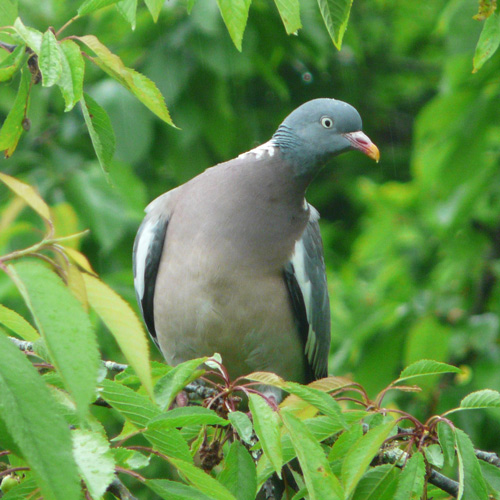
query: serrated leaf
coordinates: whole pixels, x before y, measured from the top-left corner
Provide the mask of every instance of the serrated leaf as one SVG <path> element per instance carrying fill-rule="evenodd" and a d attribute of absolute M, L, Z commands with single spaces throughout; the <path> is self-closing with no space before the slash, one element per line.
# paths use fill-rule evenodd
<path fill-rule="evenodd" d="M 217 0 L 217 3 L 225 24 L 233 42 L 237 49 L 241 52 L 242 50 L 242 41 L 248 17 L 248 12 L 251 4 L 251 0 Z"/>
<path fill-rule="evenodd" d="M 58 82 L 62 72 L 61 53 L 58 42 L 53 32 L 49 29 L 43 34 L 39 59 L 39 67 L 42 74 L 42 85 L 45 87 L 49 87 Z"/>
<path fill-rule="evenodd" d="M 113 455 L 111 452 L 108 440 L 99 433 L 92 431 L 80 429 L 76 429 L 72 431 L 73 446 L 73 453 L 78 467 L 92 498 L 100 498 L 106 491 L 108 487 L 114 479 L 115 465 Z"/>
<path fill-rule="evenodd" d="M 65 102 L 65 112 L 70 111 L 74 106 L 78 102 L 83 98 L 83 85 L 85 66 L 82 54 L 78 45 L 70 39 L 61 41 L 60 45 L 61 53 L 61 76 L 58 83 Z"/>
<path fill-rule="evenodd" d="M 27 70 L 21 71 L 21 78 L 18 92 L 14 101 L 13 105 L 1 127 L 0 132 L 0 151 L 4 151 L 5 158 L 9 158 L 12 155 L 16 148 L 23 131 L 23 122 L 26 116 L 29 105 L 29 95 L 31 75 Z"/>
<path fill-rule="evenodd" d="M 148 428 L 170 428 L 181 427 L 191 425 L 220 425 L 225 426 L 229 424 L 229 422 L 221 417 L 213 410 L 207 408 L 195 406 L 182 407 L 174 408 L 153 418 L 148 424 Z"/>
<path fill-rule="evenodd" d="M 280 14 L 280 16 L 285 27 L 287 34 L 294 34 L 302 27 L 300 17 L 300 6 L 298 0 L 274 0 Z"/>
<path fill-rule="evenodd" d="M 150 12 L 153 19 L 155 23 L 157 22 L 159 15 L 163 6 L 164 1 L 162 0 L 144 0 L 145 3 L 147 7 Z"/>
<path fill-rule="evenodd" d="M 76 264 L 82 269 L 88 273 L 92 275 L 97 276 L 86 256 L 77 250 L 71 247 L 63 246 L 63 249 L 66 255 Z"/>
<path fill-rule="evenodd" d="M 392 464 L 383 465 L 371 468 L 367 471 L 358 484 L 353 495 L 352 500 L 394 500 L 394 496 L 398 484 L 398 480 L 400 476 L 399 470 Z"/>
<path fill-rule="evenodd" d="M 80 101 L 81 107 L 86 125 L 95 151 L 100 164 L 106 176 L 115 151 L 115 137 L 110 118 L 104 109 L 93 99 L 89 95 L 84 93 Z"/>
<path fill-rule="evenodd" d="M 213 500 L 213 498 L 206 495 L 200 491 L 190 486 L 175 481 L 158 479 L 154 479 L 152 480 L 147 480 L 145 484 L 148 487 L 161 498 L 167 500 Z"/>
<path fill-rule="evenodd" d="M 285 380 L 276 374 L 271 372 L 253 372 L 253 373 L 246 375 L 245 379 L 252 381 L 259 382 L 266 385 L 270 385 L 275 387 L 282 388 L 285 386 Z"/>
<path fill-rule="evenodd" d="M 445 464 L 451 467 L 454 465 L 455 459 L 455 442 L 454 431 L 448 424 L 444 422 L 440 422 L 437 426 L 438 436 L 439 442 L 441 446 L 443 452 L 444 460 Z"/>
<path fill-rule="evenodd" d="M 440 445 L 436 444 L 432 444 L 424 448 L 424 451 L 426 459 L 429 464 L 434 466 L 440 469 L 444 466 L 444 456 Z"/>
<path fill-rule="evenodd" d="M 484 479 L 493 490 L 498 493 L 500 492 L 500 469 L 496 466 L 482 460 L 479 460 L 479 463 Z"/>
<path fill-rule="evenodd" d="M 137 0 L 120 0 L 116 5 L 118 11 L 131 26 L 131 30 L 135 30 L 136 24 Z"/>
<path fill-rule="evenodd" d="M 285 390 L 299 397 L 319 410 L 326 415 L 334 419 L 338 420 L 340 424 L 346 427 L 346 424 L 342 414 L 342 411 L 339 404 L 327 393 L 310 387 L 291 382 L 287 382 L 284 387 Z"/>
<path fill-rule="evenodd" d="M 33 28 L 25 26 L 19 17 L 14 21 L 14 27 L 18 35 L 25 41 L 26 45 L 32 49 L 37 55 L 40 55 L 42 43 L 43 34 L 39 31 Z"/>
<path fill-rule="evenodd" d="M 248 444 L 252 444 L 253 429 L 253 425 L 248 416 L 245 413 L 238 411 L 228 413 L 228 418 L 232 425 L 236 430 L 241 439 Z"/>
<path fill-rule="evenodd" d="M 87 45 L 98 57 L 92 59 L 100 68 L 134 94 L 144 105 L 165 122 L 175 127 L 165 103 L 162 95 L 154 83 L 145 76 L 125 66 L 120 58 L 114 54 L 93 35 L 88 35 L 77 38 Z"/>
<path fill-rule="evenodd" d="M 136 373 L 149 394 L 153 395 L 153 386 L 149 360 L 149 350 L 145 332 L 138 318 L 129 305 L 117 293 L 96 277 L 84 273 L 84 277 L 89 303 L 96 312 L 113 335 L 125 357 Z"/>
<path fill-rule="evenodd" d="M 13 24 L 18 15 L 18 4 L 17 0 L 3 0 L 0 3 L 0 26 L 8 26 Z"/>
<path fill-rule="evenodd" d="M 361 424 L 353 424 L 350 429 L 342 433 L 337 439 L 333 445 L 331 449 L 328 457 L 329 461 L 339 460 L 344 458 L 357 441 L 363 436 L 363 428 Z"/>
<path fill-rule="evenodd" d="M 281 470 L 283 463 L 280 434 L 280 421 L 277 413 L 271 409 L 267 403 L 261 396 L 254 394 L 249 394 L 249 407 L 252 413 L 255 432 L 262 446 L 264 453 L 270 461 L 279 477 L 281 477 Z"/>
<path fill-rule="evenodd" d="M 351 448 L 342 465 L 342 481 L 345 487 L 346 495 L 350 494 L 356 486 L 374 457 L 379 451 L 381 445 L 388 436 L 396 424 L 394 421 L 391 421 L 369 430 L 365 435 L 361 437 L 355 445 Z"/>
<path fill-rule="evenodd" d="M 131 389 L 118 383 L 106 379 L 101 382 L 101 389 L 100 393 L 103 399 L 108 403 L 139 429 L 146 429 L 148 422 L 152 419 L 158 416 L 161 412 L 159 408 L 155 405 L 145 396 L 137 393 Z M 149 429 L 141 433 L 153 446 L 158 451 L 169 457 L 175 457 L 185 461 L 193 461 L 187 444 L 177 429 Z"/>
<path fill-rule="evenodd" d="M 162 410 L 168 409 L 178 393 L 188 384 L 206 372 L 199 368 L 208 358 L 205 357 L 186 361 L 176 366 L 162 377 L 156 384 L 154 389 L 155 399 Z"/>
<path fill-rule="evenodd" d="M 70 433 L 66 422 L 59 412 L 50 392 L 40 376 L 23 354 L 6 338 L 0 335 L 0 416 L 5 422 L 10 433 L 22 452 L 23 456 L 34 473 L 42 495 L 48 500 L 66 500 L 70 498 L 79 498 L 80 486 L 76 465 L 73 459 Z"/>
<path fill-rule="evenodd" d="M 427 376 L 448 373 L 461 373 L 460 369 L 454 366 L 445 363 L 432 360 L 427 360 L 423 359 L 411 364 L 402 371 L 398 379 L 393 383 L 398 383 L 402 381 L 421 376 Z"/>
<path fill-rule="evenodd" d="M 16 263 L 14 268 L 17 275 L 26 288 L 31 304 L 34 315 L 35 322 L 49 352 L 51 360 L 56 367 L 67 389 L 76 403 L 79 415 L 83 418 L 88 413 L 88 406 L 94 397 L 100 358 L 94 331 L 87 315 L 78 301 L 71 293 L 58 276 L 44 265 L 38 262 L 30 261 Z"/>
<path fill-rule="evenodd" d="M 352 4 L 352 0 L 318 0 L 319 7 L 327 30 L 336 48 L 340 50 L 341 48 L 343 37 L 346 30 Z"/>
<path fill-rule="evenodd" d="M 224 467 L 217 477 L 218 481 L 223 485 L 234 495 L 237 500 L 254 500 L 257 492 L 257 479 L 255 465 L 253 460 L 247 449 L 238 441 L 234 441 L 231 445 L 224 461 Z"/>
<path fill-rule="evenodd" d="M 320 416 L 303 421 L 309 431 L 314 437 L 316 441 L 320 442 L 328 438 L 341 431 L 342 427 L 335 423 L 328 417 Z M 257 466 L 258 478 L 258 483 L 259 487 L 274 473 L 274 467 L 264 454 L 260 459 Z M 297 456 L 289 434 L 284 432 L 281 439 L 283 459 L 283 463 L 287 463 Z M 346 414 L 346 419 L 351 417 L 352 414 Z M 363 418 L 356 415 L 356 420 Z M 348 423 L 354 423 L 354 419 L 353 421 Z"/>
<path fill-rule="evenodd" d="M 284 423 L 289 433 L 291 441 L 295 450 L 301 466 L 310 500 L 322 500 L 327 498 L 331 500 L 344 500 L 344 491 L 338 479 L 332 472 L 322 447 L 316 440 L 305 424 L 288 412 L 282 410 L 281 414 Z"/>
<path fill-rule="evenodd" d="M 39 335 L 35 328 L 25 319 L 16 312 L 0 304 L 0 323 L 11 330 L 25 340 L 30 341 L 35 341 L 39 339 Z"/>
<path fill-rule="evenodd" d="M 459 466 L 458 468 L 459 474 L 459 485 L 458 500 L 488 500 L 489 496 L 487 490 L 475 452 L 471 441 L 467 434 L 460 429 L 455 428 L 455 435 L 457 454 Z"/>
<path fill-rule="evenodd" d="M 422 496 L 424 491 L 425 475 L 426 471 L 424 458 L 422 454 L 416 451 L 406 463 L 400 477 L 396 495 L 394 496 L 394 500 L 419 500 Z"/>
<path fill-rule="evenodd" d="M 484 389 L 471 393 L 461 400 L 460 405 L 460 409 L 468 409 L 491 408 L 500 408 L 500 392 L 488 389 Z"/>
<path fill-rule="evenodd" d="M 473 73 L 475 73 L 491 58 L 498 48 L 500 44 L 500 13 L 497 11 L 490 15 L 485 22 L 478 41 L 473 59 Z"/>
<path fill-rule="evenodd" d="M 0 172 L 0 180 L 12 191 L 21 198 L 46 221 L 50 221 L 50 210 L 48 206 L 45 202 L 35 190 L 33 187 L 12 177 Z"/>
<path fill-rule="evenodd" d="M 78 15 L 83 16 L 91 13 L 102 8 L 115 4 L 119 0 L 85 0 L 82 4 L 78 9 Z"/>
<path fill-rule="evenodd" d="M 192 485 L 205 494 L 210 498 L 214 500 L 237 500 L 235 496 L 223 485 L 211 476 L 192 464 L 178 459 L 169 459 L 170 463 L 176 467 Z"/>
<path fill-rule="evenodd" d="M 5 82 L 11 79 L 15 75 L 22 65 L 25 58 L 25 45 L 18 45 L 11 53 L 0 62 L 0 82 Z"/>

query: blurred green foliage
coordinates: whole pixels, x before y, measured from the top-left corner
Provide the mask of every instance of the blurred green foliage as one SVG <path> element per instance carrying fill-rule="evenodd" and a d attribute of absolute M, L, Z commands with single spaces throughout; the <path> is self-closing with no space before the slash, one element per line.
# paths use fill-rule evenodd
<path fill-rule="evenodd" d="M 0 162 L 0 170 L 36 186 L 67 233 L 90 228 L 91 232 L 82 242 L 82 249 L 100 275 L 135 307 L 131 267 L 132 242 L 147 202 L 218 162 L 224 161 L 267 140 L 280 122 L 296 106 L 315 97 L 334 97 L 352 103 L 362 114 L 365 130 L 383 154 L 379 167 L 357 154 L 344 155 L 325 167 L 311 187 L 307 198 L 320 212 L 331 294 L 332 342 L 330 374 L 350 374 L 372 394 L 395 378 L 403 366 L 424 357 L 464 366 L 467 376 L 426 384 L 417 400 L 396 393 L 394 402 L 423 418 L 455 406 L 466 393 L 485 388 L 500 390 L 499 316 L 500 312 L 500 54 L 496 54 L 474 75 L 472 61 L 483 23 L 473 19 L 478 5 L 470 0 L 437 0 L 423 3 L 406 0 L 355 1 L 341 52 L 334 49 L 314 0 L 301 0 L 302 29 L 297 36 L 287 36 L 272 2 L 253 1 L 240 54 L 233 45 L 214 1 L 199 0 L 187 16 L 185 1 L 167 1 L 156 25 L 144 8 L 139 9 L 135 31 L 112 6 L 74 22 L 65 34 L 95 34 L 130 66 L 150 77 L 161 91 L 180 131 L 167 126 L 118 84 L 92 65 L 86 64 L 86 91 L 109 113 L 117 140 L 109 185 L 98 166 L 79 108 L 64 115 L 64 102 L 58 90 L 35 85 L 32 91 L 29 132 L 24 134 L 14 157 Z M 0 185 L 0 255 L 38 240 L 35 218 L 26 211 L 14 226 L 8 225 L 17 208 L 6 188 Z M 19 0 L 19 12 L 25 24 L 43 30 L 51 24 L 57 29 L 73 15 L 80 2 Z M 488 432 L 489 424 L 500 425 L 499 412 L 457 414 L 456 421 L 479 447 L 500 450 L 500 435 Z M 0 274 L 0 302 L 19 311 L 22 307 L 14 287 L 4 274 Z M 0 122 L 9 112 L 18 89 L 18 80 L 0 87 Z M 105 332 L 99 338 L 104 357 L 119 361 L 121 354 Z"/>

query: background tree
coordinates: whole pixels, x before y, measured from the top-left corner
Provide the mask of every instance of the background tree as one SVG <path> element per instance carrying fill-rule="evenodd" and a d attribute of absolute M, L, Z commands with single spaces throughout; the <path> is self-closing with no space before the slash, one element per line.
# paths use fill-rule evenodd
<path fill-rule="evenodd" d="M 2 483 L 5 489 L 20 481 L 8 498 L 24 498 L 36 490 L 46 498 L 77 498 L 81 476 L 87 497 L 127 497 L 124 483 L 113 483 L 115 470 L 138 498 L 188 498 L 194 488 L 209 498 L 253 498 L 254 483 L 241 487 L 239 471 L 256 484 L 296 453 L 303 464 L 303 495 L 323 499 L 322 484 L 337 497 L 420 498 L 430 465 L 463 484 L 445 483 L 447 492 L 470 500 L 500 494 L 498 469 L 478 462 L 467 436 L 430 418 L 454 408 L 498 407 L 500 386 L 499 335 L 500 180 L 499 167 L 499 18 L 495 2 L 462 0 L 438 1 L 423 5 L 408 1 L 354 2 L 347 31 L 350 1 L 306 0 L 297 1 L 164 2 L 60 1 L 3 0 L 0 10 L 0 112 L 3 116 L 0 147 L 8 158 L 1 162 L 0 228 L 0 329 L 35 343 L 37 375 L 15 349 L 0 335 L 0 447 L 7 452 L 3 467 L 18 473 Z M 288 402 L 294 413 L 280 417 L 253 397 L 254 425 L 264 453 L 256 473 L 249 452 L 229 437 L 220 453 L 225 460 L 209 475 L 198 476 L 186 444 L 210 457 L 201 424 L 220 425 L 206 431 L 216 444 L 229 425 L 213 412 L 181 413 L 170 423 L 164 412 L 173 394 L 196 375 L 196 362 L 183 367 L 175 385 L 166 367 L 154 363 L 151 377 L 142 328 L 126 303 L 135 308 L 130 260 L 132 241 L 148 201 L 209 167 L 267 140 L 283 117 L 305 100 L 327 96 L 348 101 L 363 113 L 365 129 L 382 151 L 379 168 L 355 154 L 327 166 L 308 192 L 308 200 L 320 210 L 332 304 L 331 374 L 348 375 L 364 388 L 355 409 L 377 404 L 408 412 L 405 432 L 376 412 L 359 423 L 366 414 L 344 412 L 329 398 L 287 384 L 286 388 L 320 411 L 320 416 L 295 398 Z M 468 433 L 477 447 L 498 451 L 498 409 L 479 412 L 457 411 L 448 420 Z M 422 386 L 422 392 L 383 391 L 405 366 L 425 358 L 460 366 L 460 372 L 440 364 L 416 364 L 401 377 Z M 107 382 L 99 371 L 99 348 L 102 358 L 127 363 L 134 367 Z M 378 465 L 367 468 L 383 443 L 396 443 L 413 457 L 380 455 Z M 252 443 L 250 423 L 237 413 L 230 425 L 245 444 Z M 141 486 L 142 477 L 176 479 L 174 467 L 191 487 L 175 482 L 147 482 L 154 492 Z M 259 419 L 282 428 L 283 441 L 265 433 Z M 321 391 L 344 391 L 345 379 L 332 379 Z M 327 482 L 303 463 L 331 468 Z M 92 404 L 98 379 L 102 403 L 115 409 Z M 323 443 L 329 454 L 323 455 L 317 443 L 340 433 L 344 437 Z M 154 384 L 159 407 L 146 399 Z M 300 419 L 312 417 L 306 435 Z M 41 256 L 51 268 L 25 257 Z M 422 439 L 427 430 L 440 444 Z M 434 377 L 414 380 L 422 372 Z M 127 412 L 127 404 L 143 412 Z"/>

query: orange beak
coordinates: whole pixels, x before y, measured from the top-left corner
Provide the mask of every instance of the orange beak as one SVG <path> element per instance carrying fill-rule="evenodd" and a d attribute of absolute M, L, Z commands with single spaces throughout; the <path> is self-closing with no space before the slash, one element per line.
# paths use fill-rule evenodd
<path fill-rule="evenodd" d="M 347 133 L 342 135 L 351 143 L 353 148 L 359 150 L 378 163 L 380 158 L 380 153 L 378 147 L 370 140 L 368 136 L 361 131 L 357 131 L 355 132 Z"/>

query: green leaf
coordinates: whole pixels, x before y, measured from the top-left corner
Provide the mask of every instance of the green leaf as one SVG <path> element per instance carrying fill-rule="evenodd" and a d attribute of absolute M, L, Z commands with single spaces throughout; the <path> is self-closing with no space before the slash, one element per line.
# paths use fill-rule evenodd
<path fill-rule="evenodd" d="M 328 417 L 321 416 L 305 420 L 304 423 L 309 431 L 314 437 L 315 440 L 319 442 L 329 438 L 343 429 L 338 423 L 334 422 Z M 274 472 L 274 467 L 264 454 L 260 459 L 257 467 L 259 488 Z M 282 436 L 281 442 L 282 446 L 283 463 L 287 463 L 297 456 L 289 434 L 285 432 Z"/>
<path fill-rule="evenodd" d="M 39 59 L 39 65 L 42 76 L 42 85 L 45 87 L 49 87 L 58 82 L 62 72 L 61 53 L 58 42 L 53 32 L 49 29 L 43 34 L 40 54 Z"/>
<path fill-rule="evenodd" d="M 34 188 L 16 178 L 0 172 L 0 181 L 4 183 L 8 188 L 18 196 L 23 199 L 23 201 L 39 214 L 42 218 L 48 221 L 51 219 L 50 210 L 48 206 L 38 193 L 36 192 Z"/>
<path fill-rule="evenodd" d="M 135 470 L 147 467 L 150 463 L 150 459 L 151 455 L 147 456 L 137 451 L 118 447 L 112 447 L 111 451 L 114 457 L 114 459 L 117 465 L 133 470 Z"/>
<path fill-rule="evenodd" d="M 339 460 L 344 458 L 357 441 L 363 436 L 363 428 L 361 424 L 354 424 L 349 430 L 342 433 L 337 439 L 333 445 L 331 449 L 328 457 L 329 461 Z"/>
<path fill-rule="evenodd" d="M 163 6 L 164 0 L 144 0 L 145 3 L 147 7 L 150 12 L 153 19 L 155 23 L 157 22 L 158 18 Z"/>
<path fill-rule="evenodd" d="M 168 500 L 213 500 L 213 498 L 206 495 L 200 491 L 188 485 L 173 481 L 158 479 L 154 479 L 152 480 L 147 480 L 145 484 L 148 487 L 163 499 Z"/>
<path fill-rule="evenodd" d="M 95 336 L 91 323 L 80 302 L 76 299 L 58 276 L 44 265 L 38 262 L 26 261 L 15 264 L 15 270 L 20 279 L 25 286 L 33 309 L 35 322 L 48 350 L 52 362 L 56 367 L 67 389 L 75 401 L 79 415 L 83 418 L 88 413 L 88 406 L 94 398 L 100 359 Z"/>
<path fill-rule="evenodd" d="M 340 405 L 336 402 L 334 398 L 327 393 L 323 391 L 291 382 L 287 382 L 284 387 L 286 391 L 299 397 L 319 410 L 326 415 L 338 421 L 345 429 L 346 425 Z"/>
<path fill-rule="evenodd" d="M 444 460 L 445 464 L 451 467 L 454 465 L 455 459 L 455 438 L 453 429 L 445 422 L 440 422 L 437 426 L 438 436 L 439 442 L 441 446 L 443 452 Z"/>
<path fill-rule="evenodd" d="M 159 428 L 166 428 L 181 427 L 191 425 L 220 425 L 225 426 L 229 424 L 228 420 L 223 419 L 222 417 L 218 416 L 216 412 L 207 408 L 195 406 L 187 406 L 185 407 L 174 408 L 153 418 L 148 424 L 148 429 Z"/>
<path fill-rule="evenodd" d="M 430 465 L 434 466 L 440 469 L 444 466 L 444 455 L 442 451 L 441 446 L 437 444 L 432 444 L 424 448 L 425 457 L 427 461 Z"/>
<path fill-rule="evenodd" d="M 118 0 L 85 0 L 82 4 L 78 9 L 78 15 L 83 16 L 105 7 L 112 5 L 118 2 Z"/>
<path fill-rule="evenodd" d="M 34 51 L 38 55 L 40 55 L 42 43 L 43 34 L 39 31 L 30 27 L 26 27 L 22 22 L 20 18 L 17 18 L 14 23 L 14 27 L 18 35 L 25 41 L 26 45 Z"/>
<path fill-rule="evenodd" d="M 2 0 L 0 3 L 0 26 L 8 26 L 13 24 L 18 15 L 18 0 Z"/>
<path fill-rule="evenodd" d="M 255 465 L 253 460 L 247 449 L 238 441 L 234 441 L 231 445 L 224 461 L 224 469 L 218 474 L 217 479 L 239 500 L 254 500 L 257 492 L 257 479 Z"/>
<path fill-rule="evenodd" d="M 228 413 L 228 418 L 232 425 L 236 430 L 241 439 L 248 444 L 252 444 L 253 429 L 253 425 L 248 416 L 244 413 L 240 411 L 237 411 Z"/>
<path fill-rule="evenodd" d="M 168 409 L 178 393 L 182 391 L 185 386 L 206 372 L 198 368 L 209 358 L 205 357 L 186 361 L 176 366 L 161 378 L 154 387 L 155 399 L 162 410 Z"/>
<path fill-rule="evenodd" d="M 336 48 L 340 50 L 341 48 L 343 37 L 346 30 L 352 4 L 352 0 L 318 0 L 319 7 L 327 30 Z"/>
<path fill-rule="evenodd" d="M 476 73 L 484 64 L 487 61 L 491 58 L 498 48 L 500 44 L 500 14 L 497 10 L 487 18 L 485 22 L 476 47 L 473 59 L 473 73 Z"/>
<path fill-rule="evenodd" d="M 24 61 L 25 57 L 25 45 L 18 45 L 11 53 L 0 62 L 0 82 L 5 82 L 9 80 L 17 73 Z"/>
<path fill-rule="evenodd" d="M 23 131 L 23 123 L 26 116 L 29 105 L 29 95 L 31 75 L 28 70 L 21 71 L 21 78 L 18 92 L 14 101 L 13 105 L 1 127 L 0 132 L 0 151 L 4 151 L 5 158 L 9 158 L 12 155 L 16 148 Z"/>
<path fill-rule="evenodd" d="M 281 414 L 284 424 L 289 432 L 292 443 L 300 463 L 309 495 L 310 500 L 322 500 L 327 498 L 331 500 L 339 500 L 344 499 L 344 493 L 341 484 L 331 470 L 323 449 L 308 429 L 305 423 L 293 416 L 290 412 L 282 411 Z"/>
<path fill-rule="evenodd" d="M 137 0 L 120 0 L 116 5 L 118 11 L 131 26 L 131 30 L 135 30 L 136 22 Z"/>
<path fill-rule="evenodd" d="M 104 494 L 111 483 L 114 479 L 115 467 L 114 459 L 110 449 L 109 442 L 104 436 L 97 432 L 80 429 L 76 429 L 72 431 L 73 445 L 73 451 L 76 462 L 92 498 L 101 498 Z"/>
<path fill-rule="evenodd" d="M 467 434 L 460 429 L 455 428 L 455 434 L 457 454 L 459 466 L 458 468 L 459 474 L 459 485 L 458 500 L 488 500 L 489 496 L 487 490 L 478 460 L 475 454 L 473 446 L 471 441 Z"/>
<path fill-rule="evenodd" d="M 85 122 L 87 126 L 92 143 L 100 164 L 105 174 L 108 172 L 109 166 L 114 154 L 115 148 L 115 138 L 110 119 L 105 110 L 85 92 L 80 101 L 81 106 Z"/>
<path fill-rule="evenodd" d="M 498 391 L 487 389 L 472 392 L 460 401 L 460 409 L 469 409 L 492 408 L 500 408 L 500 394 Z"/>
<path fill-rule="evenodd" d="M 362 478 L 355 489 L 352 500 L 394 500 L 400 474 L 397 468 L 391 464 L 386 464 L 369 469 Z"/>
<path fill-rule="evenodd" d="M 102 388 L 100 392 L 102 398 L 106 401 L 122 415 L 139 429 L 145 429 L 149 421 L 161 414 L 160 409 L 155 405 L 145 396 L 137 393 L 131 389 L 118 383 L 106 379 L 101 382 Z M 175 457 L 187 461 L 193 461 L 187 444 L 177 429 L 148 429 L 141 434 L 152 444 L 155 449 L 169 457 Z"/>
<path fill-rule="evenodd" d="M 60 42 L 62 71 L 60 79 L 58 83 L 65 101 L 65 112 L 69 111 L 83 98 L 83 85 L 85 66 L 82 54 L 78 45 L 71 40 L 67 39 Z"/>
<path fill-rule="evenodd" d="M 39 335 L 32 325 L 16 312 L 0 304 L 0 323 L 11 330 L 25 340 L 30 341 L 35 341 L 39 339 Z"/>
<path fill-rule="evenodd" d="M 83 274 L 88 299 L 91 306 L 109 329 L 129 363 L 150 395 L 153 395 L 151 371 L 149 361 L 149 350 L 145 332 L 138 318 L 128 303 L 113 290 L 96 277 L 88 274 Z"/>
<path fill-rule="evenodd" d="M 6 338 L 0 335 L 0 416 L 5 422 L 10 433 L 21 450 L 24 457 L 34 473 L 42 495 L 48 500 L 66 500 L 70 498 L 79 498 L 80 488 L 76 465 L 73 459 L 70 432 L 67 424 L 58 411 L 51 394 L 39 375 L 23 354 Z"/>
<path fill-rule="evenodd" d="M 34 478 L 30 477 L 25 479 L 19 484 L 2 496 L 2 500 L 25 500 L 31 498 L 35 489 L 38 489 Z"/>
<path fill-rule="evenodd" d="M 482 460 L 479 460 L 479 463 L 483 477 L 491 488 L 496 492 L 500 492 L 500 469 L 496 466 Z"/>
<path fill-rule="evenodd" d="M 160 118 L 167 123 L 174 126 L 162 95 L 154 83 L 145 76 L 125 66 L 120 58 L 114 54 L 93 35 L 88 35 L 77 38 L 94 51 L 97 57 L 92 59 L 100 68 L 131 92 L 147 107 Z"/>
<path fill-rule="evenodd" d="M 225 24 L 233 42 L 237 49 L 241 52 L 242 50 L 242 41 L 248 17 L 249 7 L 250 9 L 251 0 L 217 0 L 217 3 Z"/>
<path fill-rule="evenodd" d="M 177 459 L 172 459 L 168 459 L 183 475 L 191 484 L 210 498 L 214 500 L 237 500 L 235 496 L 224 486 L 219 482 L 208 474 L 190 463 Z"/>
<path fill-rule="evenodd" d="M 434 375 L 448 373 L 461 373 L 461 369 L 445 363 L 432 360 L 427 360 L 423 359 L 411 364 L 402 371 L 399 377 L 395 382 L 396 383 L 416 377 Z"/>
<path fill-rule="evenodd" d="M 419 500 L 422 496 L 424 491 L 425 473 L 426 473 L 424 457 L 421 453 L 416 451 L 406 463 L 400 477 L 396 495 L 394 496 L 394 500 Z"/>
<path fill-rule="evenodd" d="M 295 34 L 302 26 L 300 18 L 300 6 L 298 0 L 274 0 L 280 14 L 280 16 L 285 27 L 287 34 Z"/>
<path fill-rule="evenodd" d="M 373 458 L 379 451 L 380 447 L 395 426 L 395 422 L 391 421 L 374 428 L 370 430 L 355 443 L 348 453 L 342 465 L 342 481 L 346 491 L 346 495 L 349 495 L 354 489 L 362 477 Z"/>
<path fill-rule="evenodd" d="M 249 394 L 249 407 L 252 414 L 255 432 L 262 446 L 264 453 L 270 461 L 279 477 L 281 477 L 281 470 L 283 463 L 280 434 L 280 422 L 277 412 L 273 411 L 267 403 L 261 396 L 254 394 Z"/>

